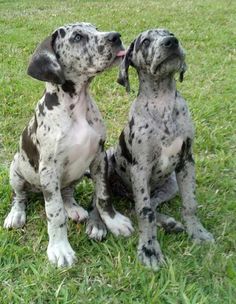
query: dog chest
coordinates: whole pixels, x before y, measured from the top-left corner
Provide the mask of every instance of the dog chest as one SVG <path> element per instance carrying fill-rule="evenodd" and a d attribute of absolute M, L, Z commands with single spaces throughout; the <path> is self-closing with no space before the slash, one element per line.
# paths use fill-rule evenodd
<path fill-rule="evenodd" d="M 178 157 L 180 151 L 183 143 L 183 139 L 181 137 L 177 137 L 171 144 L 167 146 L 163 145 L 161 146 L 160 165 L 160 170 L 165 173 L 170 172 L 174 169 L 173 168 L 176 164 Z"/>
<path fill-rule="evenodd" d="M 81 177 L 86 169 L 87 169 L 94 158 L 98 150 L 99 145 L 100 135 L 89 125 L 85 119 L 78 122 L 73 125 L 73 126 L 63 138 L 61 144 L 62 150 L 63 148 L 64 168 L 63 181 L 67 183 L 75 180 Z"/>

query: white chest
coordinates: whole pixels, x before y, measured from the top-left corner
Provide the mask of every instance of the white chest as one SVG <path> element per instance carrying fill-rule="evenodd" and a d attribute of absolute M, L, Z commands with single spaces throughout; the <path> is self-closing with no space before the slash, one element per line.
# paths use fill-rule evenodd
<path fill-rule="evenodd" d="M 83 175 L 85 171 L 89 166 L 94 158 L 98 150 L 99 144 L 100 136 L 88 123 L 86 119 L 83 119 L 78 122 L 74 123 L 66 135 L 65 135 L 61 144 L 63 152 L 64 164 L 62 178 L 62 184 L 68 184 L 75 180 L 79 179 Z"/>

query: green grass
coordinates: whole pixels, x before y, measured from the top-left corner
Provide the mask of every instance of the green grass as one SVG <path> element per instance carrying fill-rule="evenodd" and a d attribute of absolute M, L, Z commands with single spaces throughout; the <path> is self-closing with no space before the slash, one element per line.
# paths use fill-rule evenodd
<path fill-rule="evenodd" d="M 0 304 L 19 303 L 107 303 L 118 304 L 141 303 L 195 304 L 236 303 L 236 172 L 236 138 L 235 127 L 236 117 L 235 104 L 236 88 L 235 84 L 236 62 L 235 36 L 236 32 L 236 1 L 205 0 L 113 1 L 37 1 L 33 0 L 7 1 L 0 0 L 0 7 L 0 167 L 0 221 L 1 227 L 11 199 L 11 191 L 8 179 L 9 165 L 18 145 L 19 135 L 32 114 L 37 100 L 41 97 L 44 84 L 29 78 L 26 74 L 28 60 L 38 42 L 60 25 L 77 21 L 88 21 L 95 24 L 104 30 L 116 30 L 121 32 L 124 43 L 128 45 L 138 33 L 149 28 L 160 27 L 168 28 L 179 37 L 187 52 L 188 71 L 183 84 L 178 84 L 179 89 L 188 101 L 196 127 L 195 153 L 197 173 L 197 195 L 199 202 L 199 215 L 207 228 L 214 234 L 217 243 L 213 246 L 198 246 L 191 243 L 185 234 L 179 235 L 168 235 L 160 230 L 157 235 L 168 263 L 155 274 L 141 266 L 136 259 L 137 231 L 129 238 L 115 238 L 110 233 L 104 242 L 98 243 L 91 241 L 86 237 L 83 224 L 80 231 L 73 223 L 69 223 L 69 236 L 71 244 L 77 253 L 78 263 L 70 269 L 55 269 L 49 265 L 46 255 L 47 242 L 46 219 L 42 198 L 33 197 L 28 208 L 28 221 L 24 229 L 11 231 L 0 230 Z M 131 76 L 132 93 L 129 97 L 116 82 L 117 68 L 97 77 L 92 85 L 92 91 L 102 113 L 108 129 L 107 147 L 114 144 L 127 118 L 128 110 L 137 90 L 137 82 L 134 71 Z M 85 207 L 90 203 L 93 188 L 92 184 L 85 179 L 77 188 L 76 196 Z M 169 205 L 164 207 L 165 211 L 178 217 L 181 201 L 177 198 Z M 130 215 L 137 229 L 134 213 L 122 200 L 122 212 Z"/>

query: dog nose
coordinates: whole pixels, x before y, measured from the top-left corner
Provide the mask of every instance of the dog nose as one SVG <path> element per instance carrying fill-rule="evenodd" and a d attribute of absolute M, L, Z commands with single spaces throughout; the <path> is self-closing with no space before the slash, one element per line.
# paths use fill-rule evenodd
<path fill-rule="evenodd" d="M 165 40 L 163 42 L 164 47 L 167 48 L 174 48 L 178 47 L 179 43 L 177 38 L 173 37 L 167 37 L 169 38 L 165 38 Z"/>
<path fill-rule="evenodd" d="M 120 41 L 121 34 L 117 32 L 111 32 L 107 35 L 107 39 L 110 43 L 111 42 L 115 44 L 121 44 L 121 39 Z"/>

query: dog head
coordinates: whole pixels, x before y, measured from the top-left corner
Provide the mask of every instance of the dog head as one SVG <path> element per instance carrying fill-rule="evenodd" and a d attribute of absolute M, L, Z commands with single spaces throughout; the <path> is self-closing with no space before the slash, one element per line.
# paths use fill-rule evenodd
<path fill-rule="evenodd" d="M 57 29 L 38 46 L 33 55 L 28 68 L 28 74 L 34 78 L 44 81 L 59 84 L 63 84 L 67 80 L 73 80 L 75 83 L 79 76 L 84 75 L 89 78 L 120 62 L 120 58 L 125 54 L 123 45 L 120 38 L 120 34 L 116 32 L 102 32 L 96 29 L 96 27 L 88 23 L 77 23 L 64 26 Z"/>
<path fill-rule="evenodd" d="M 138 73 L 142 72 L 150 74 L 156 78 L 161 78 L 166 77 L 169 75 L 173 75 L 177 72 L 181 73 L 180 74 L 180 81 L 183 81 L 183 76 L 185 71 L 187 67 L 185 63 L 185 53 L 178 40 L 174 35 L 167 30 L 161 29 L 152 29 L 154 30 L 149 30 L 142 33 L 133 41 L 128 49 L 124 58 L 120 66 L 120 71 L 118 81 L 121 85 L 125 86 L 127 91 L 130 91 L 128 71 L 130 65 L 134 67 Z"/>

